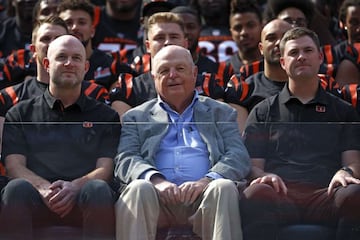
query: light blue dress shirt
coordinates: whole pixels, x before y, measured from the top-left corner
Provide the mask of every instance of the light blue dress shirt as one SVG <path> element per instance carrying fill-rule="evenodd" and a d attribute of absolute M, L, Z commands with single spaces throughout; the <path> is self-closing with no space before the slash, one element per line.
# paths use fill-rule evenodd
<path fill-rule="evenodd" d="M 167 180 L 176 184 L 179 185 L 187 181 L 196 181 L 206 176 L 213 178 L 213 179 L 222 178 L 222 176 L 213 172 L 209 172 L 210 166 L 209 153 L 206 145 L 202 139 L 194 122 L 193 121 L 193 107 L 198 99 L 198 94 L 196 91 L 192 102 L 185 110 L 182 114 L 178 114 L 176 111 L 172 110 L 170 106 L 159 98 L 158 103 L 168 114 L 170 124 L 167 132 L 161 142 L 155 157 L 155 166 Z M 149 179 L 155 173 L 152 171 L 146 173 L 145 179 Z"/>

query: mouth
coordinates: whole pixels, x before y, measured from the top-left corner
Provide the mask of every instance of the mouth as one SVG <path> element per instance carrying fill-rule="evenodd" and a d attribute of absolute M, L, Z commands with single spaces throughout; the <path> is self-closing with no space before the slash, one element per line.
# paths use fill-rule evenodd
<path fill-rule="evenodd" d="M 301 70 L 302 69 L 309 68 L 310 66 L 309 65 L 301 64 L 302 65 L 297 65 L 296 68 Z"/>
<path fill-rule="evenodd" d="M 82 40 L 83 37 L 81 33 L 77 32 L 75 32 L 71 34 L 80 40 Z"/>
<path fill-rule="evenodd" d="M 63 74 L 68 75 L 74 75 L 77 73 L 73 71 L 64 71 Z"/>
<path fill-rule="evenodd" d="M 240 45 L 245 46 L 251 45 L 252 43 L 252 41 L 251 40 L 246 38 L 247 39 L 240 40 L 239 44 L 240 42 Z"/>
<path fill-rule="evenodd" d="M 281 55 L 280 51 L 273 51 L 272 54 L 272 56 L 276 57 L 280 57 Z"/>

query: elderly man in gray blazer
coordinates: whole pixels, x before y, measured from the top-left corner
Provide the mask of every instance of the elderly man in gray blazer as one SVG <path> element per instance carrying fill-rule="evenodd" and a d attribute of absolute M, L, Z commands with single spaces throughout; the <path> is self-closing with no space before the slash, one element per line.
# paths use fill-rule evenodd
<path fill-rule="evenodd" d="M 236 111 L 224 103 L 198 95 L 195 89 L 197 69 L 188 50 L 179 46 L 171 45 L 163 48 L 153 58 L 152 74 L 154 79 L 158 97 L 128 111 L 123 117 L 123 124 L 116 162 L 115 174 L 126 186 L 116 204 L 116 233 L 117 239 L 148 240 L 155 239 L 157 228 L 181 225 L 192 225 L 193 232 L 203 239 L 242 240 L 242 234 L 239 207 L 239 193 L 235 183 L 244 179 L 250 171 L 250 162 L 248 153 L 243 144 L 236 121 Z"/>

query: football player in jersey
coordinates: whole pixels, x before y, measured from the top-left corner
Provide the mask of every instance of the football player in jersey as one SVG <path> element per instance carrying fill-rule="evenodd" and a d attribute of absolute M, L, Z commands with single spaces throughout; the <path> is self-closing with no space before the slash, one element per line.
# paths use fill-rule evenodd
<path fill-rule="evenodd" d="M 355 43 L 350 45 L 348 45 L 345 52 L 343 60 L 339 64 L 336 77 L 336 81 L 341 85 L 348 84 L 360 84 L 360 43 Z"/>
<path fill-rule="evenodd" d="M 266 7 L 263 15 L 264 17 L 263 21 L 268 22 L 276 18 L 286 21 L 294 27 L 308 27 L 312 19 L 314 11 L 314 6 L 310 0 L 299 1 L 295 0 L 269 0 Z M 320 47 L 322 51 L 324 56 L 324 60 L 320 67 L 319 72 L 320 74 L 324 74 L 335 78 L 338 64 L 339 64 L 339 58 L 335 50 L 334 46 L 327 44 Z M 256 61 L 251 64 L 247 64 L 240 67 L 241 79 L 245 79 L 253 74 L 264 70 L 264 63 L 261 59 L 260 61 Z"/>
<path fill-rule="evenodd" d="M 231 3 L 230 26 L 231 35 L 237 46 L 238 50 L 226 61 L 226 65 L 230 66 L 233 70 L 234 73 L 239 73 L 241 66 L 260 60 L 262 57 L 258 47 L 260 41 L 260 37 L 262 28 L 262 20 L 261 11 L 257 3 L 252 0 L 232 0 Z"/>
<path fill-rule="evenodd" d="M 110 92 L 110 97 L 111 105 L 119 114 L 121 116 L 128 110 L 146 101 L 157 97 L 154 81 L 149 71 L 134 78 L 128 74 L 120 74 L 118 81 L 118 86 Z M 151 56 L 154 56 L 163 47 L 169 45 L 178 45 L 183 47 L 187 47 L 187 40 L 185 37 L 184 28 L 184 24 L 181 18 L 177 14 L 168 12 L 161 12 L 152 15 L 148 21 L 146 47 Z M 206 73 L 202 75 L 198 75 L 196 86 L 199 93 L 217 99 L 223 99 L 223 88 L 219 86 L 217 80 L 214 75 Z"/>
<path fill-rule="evenodd" d="M 110 90 L 116 82 L 117 76 L 120 72 L 134 73 L 134 71 L 126 64 L 114 61 L 113 57 L 109 54 L 92 47 L 92 39 L 95 33 L 95 29 L 93 25 L 94 14 L 93 5 L 87 0 L 64 0 L 58 7 L 58 14 L 66 23 L 68 27 L 69 33 L 77 37 L 83 44 L 86 50 L 86 56 L 90 64 L 90 70 L 85 74 L 85 79 L 92 80 Z"/>
<path fill-rule="evenodd" d="M 38 0 L 36 4 L 33 11 L 33 19 L 41 21 L 48 17 L 52 16 L 57 14 L 57 7 L 60 2 L 61 4 L 61 0 Z"/>
<path fill-rule="evenodd" d="M 346 31 L 347 35 L 347 39 L 341 42 L 334 47 L 336 54 L 338 59 L 342 60 L 346 57 L 347 59 L 349 54 L 350 53 L 350 61 L 352 59 L 351 55 L 355 54 L 356 56 L 356 51 L 352 54 L 349 52 L 354 47 L 350 45 L 360 44 L 360 0 L 345 0 L 342 4 L 339 11 L 339 18 L 341 23 L 344 27 Z M 349 74 L 347 71 L 342 70 L 340 76 L 336 76 L 336 80 L 341 84 L 345 84 L 351 82 L 355 82 L 354 76 Z M 345 64 L 348 64 L 347 61 L 345 61 Z M 343 67 L 344 69 L 344 62 Z"/>
<path fill-rule="evenodd" d="M 231 78 L 232 72 L 225 68 L 225 64 L 221 64 L 213 61 L 203 54 L 200 50 L 198 44 L 198 40 L 200 36 L 201 28 L 201 20 L 200 16 L 195 9 L 189 6 L 178 6 L 171 10 L 171 12 L 178 14 L 184 22 L 185 30 L 185 34 L 188 41 L 188 48 L 192 54 L 193 60 L 197 67 L 199 73 L 212 73 L 217 74 L 219 81 L 219 85 L 225 86 L 225 82 L 226 82 Z"/>
<path fill-rule="evenodd" d="M 142 38 L 135 49 L 123 49 L 118 53 L 120 54 L 119 58 L 123 62 L 129 63 L 132 68 L 139 74 L 140 74 L 150 71 L 150 56 L 146 49 L 145 42 L 147 38 L 146 33 L 146 25 L 149 17 L 155 13 L 160 12 L 167 12 L 171 10 L 174 6 L 172 3 L 166 0 L 142 0 L 141 14 L 142 14 L 140 19 L 141 25 Z"/>
<path fill-rule="evenodd" d="M 96 30 L 92 43 L 94 47 L 107 52 L 117 52 L 123 49 L 131 50 L 136 48 L 137 44 L 139 43 L 140 31 L 140 8 L 141 0 L 124 1 L 118 0 L 106 0 L 105 6 L 95 8 L 95 19 L 94 23 Z"/>
<path fill-rule="evenodd" d="M 31 42 L 31 35 L 33 20 L 32 12 L 37 0 L 13 0 L 8 2 L 8 8 L 12 10 L 13 17 L 9 17 L 0 24 L 0 58 L 5 58 L 9 55 L 14 51 L 18 49 L 29 49 Z"/>
<path fill-rule="evenodd" d="M 194 0 L 192 3 L 194 8 L 198 11 L 204 22 L 200 36 L 199 41 L 199 46 L 204 55 L 208 56 L 212 60 L 216 62 L 221 62 L 227 59 L 237 51 L 237 48 L 235 43 L 231 37 L 229 25 L 230 0 Z"/>

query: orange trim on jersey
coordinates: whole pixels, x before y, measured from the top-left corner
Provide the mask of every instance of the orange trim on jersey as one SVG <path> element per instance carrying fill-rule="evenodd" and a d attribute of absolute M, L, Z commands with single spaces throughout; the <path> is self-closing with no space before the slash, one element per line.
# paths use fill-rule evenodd
<path fill-rule="evenodd" d="M 132 84 L 133 76 L 130 74 L 124 74 L 125 76 L 126 92 L 126 98 L 127 100 L 130 96 L 132 91 L 133 83 Z"/>
<path fill-rule="evenodd" d="M 13 53 L 9 55 L 8 55 L 6 59 L 7 64 L 11 67 L 14 67 L 15 62 L 14 57 L 14 53 Z"/>
<path fill-rule="evenodd" d="M 250 70 L 249 65 L 244 65 L 240 67 L 240 72 L 243 80 L 244 78 L 244 80 L 249 76 L 249 72 Z"/>
<path fill-rule="evenodd" d="M 327 80 L 326 75 L 322 74 L 318 74 L 318 76 L 320 80 L 321 87 L 324 89 L 328 89 L 327 88 L 329 85 Z"/>
<path fill-rule="evenodd" d="M 96 89 L 97 85 L 92 83 L 85 89 L 84 93 L 86 96 L 90 96 L 92 92 Z"/>
<path fill-rule="evenodd" d="M 2 176 L 6 176 L 6 170 L 3 164 L 1 162 L 0 165 L 0 173 Z"/>
<path fill-rule="evenodd" d="M 111 64 L 111 65 L 110 69 L 112 74 L 118 74 L 117 71 L 117 64 L 119 60 L 118 61 L 118 57 L 117 53 L 113 52 L 114 53 L 111 53 L 113 60 Z"/>
<path fill-rule="evenodd" d="M 230 82 L 231 80 L 234 86 L 234 88 L 237 92 L 239 85 L 239 80 L 236 75 L 234 75 L 230 78 Z"/>
<path fill-rule="evenodd" d="M 226 66 L 226 62 L 219 62 L 218 66 L 217 77 L 219 81 L 219 85 L 222 87 L 224 87 L 225 82 L 224 79 L 225 72 Z"/>
<path fill-rule="evenodd" d="M 9 81 L 12 81 L 12 76 L 11 78 L 10 70 L 9 70 L 7 65 L 4 65 L 3 68 L 3 72 L 4 72 L 6 76 Z"/>
<path fill-rule="evenodd" d="M 15 105 L 17 104 L 19 100 L 17 95 L 16 92 L 15 92 L 13 87 L 7 87 L 6 89 L 5 87 L 5 92 L 8 94 L 12 101 L 12 104 Z"/>
<path fill-rule="evenodd" d="M 94 9 L 94 14 L 93 27 L 95 27 L 96 28 L 100 21 L 101 9 L 99 6 L 95 6 Z"/>
<path fill-rule="evenodd" d="M 347 85 L 349 86 L 349 91 L 351 99 L 351 103 L 355 108 L 357 105 L 357 84 L 351 84 Z"/>
<path fill-rule="evenodd" d="M 318 76 L 320 79 L 320 83 L 323 89 L 334 90 L 332 89 L 339 88 L 339 86 L 338 84 L 333 77 L 328 75 L 322 74 L 318 74 Z"/>
<path fill-rule="evenodd" d="M 252 74 L 258 73 L 260 70 L 260 61 L 257 61 L 252 63 L 253 69 L 253 73 Z"/>
<path fill-rule="evenodd" d="M 326 55 L 326 63 L 327 67 L 326 74 L 332 76 L 334 69 L 333 63 L 334 61 L 331 49 L 332 49 L 332 46 L 330 44 L 326 44 L 328 45 L 323 46 L 325 57 Z"/>
<path fill-rule="evenodd" d="M 242 88 L 242 93 L 239 100 L 242 101 L 246 98 L 249 92 L 249 87 L 247 83 L 243 81 L 241 82 Z"/>
<path fill-rule="evenodd" d="M 128 61 L 127 55 L 128 51 L 127 49 L 121 49 L 118 54 L 119 54 L 119 58 L 118 61 L 122 62 L 127 63 Z"/>
<path fill-rule="evenodd" d="M 144 73 L 147 72 L 151 71 L 150 70 L 150 54 L 146 53 L 145 53 L 142 58 L 143 70 Z"/>
<path fill-rule="evenodd" d="M 18 65 L 19 65 L 23 68 L 25 68 L 25 49 L 21 49 L 17 51 L 17 59 Z"/>
<path fill-rule="evenodd" d="M 357 60 L 356 60 L 359 65 L 360 63 L 360 43 L 354 43 L 353 45 L 357 52 L 358 58 L 357 56 Z"/>
<path fill-rule="evenodd" d="M 233 84 L 234 86 L 234 90 L 235 88 L 236 92 L 239 87 L 239 79 L 235 76 L 237 75 L 232 75 L 230 79 L 230 80 Z"/>
<path fill-rule="evenodd" d="M 101 98 L 102 97 L 107 100 L 108 98 L 108 92 L 105 88 L 101 88 L 98 93 L 96 97 L 97 100 Z"/>
<path fill-rule="evenodd" d="M 5 101 L 3 96 L 0 92 L 0 100 L 2 104 L 5 104 Z"/>
<path fill-rule="evenodd" d="M 204 91 L 207 96 L 210 96 L 209 85 L 210 80 L 211 76 L 211 74 L 210 73 L 206 73 L 204 74 L 203 89 Z"/>

